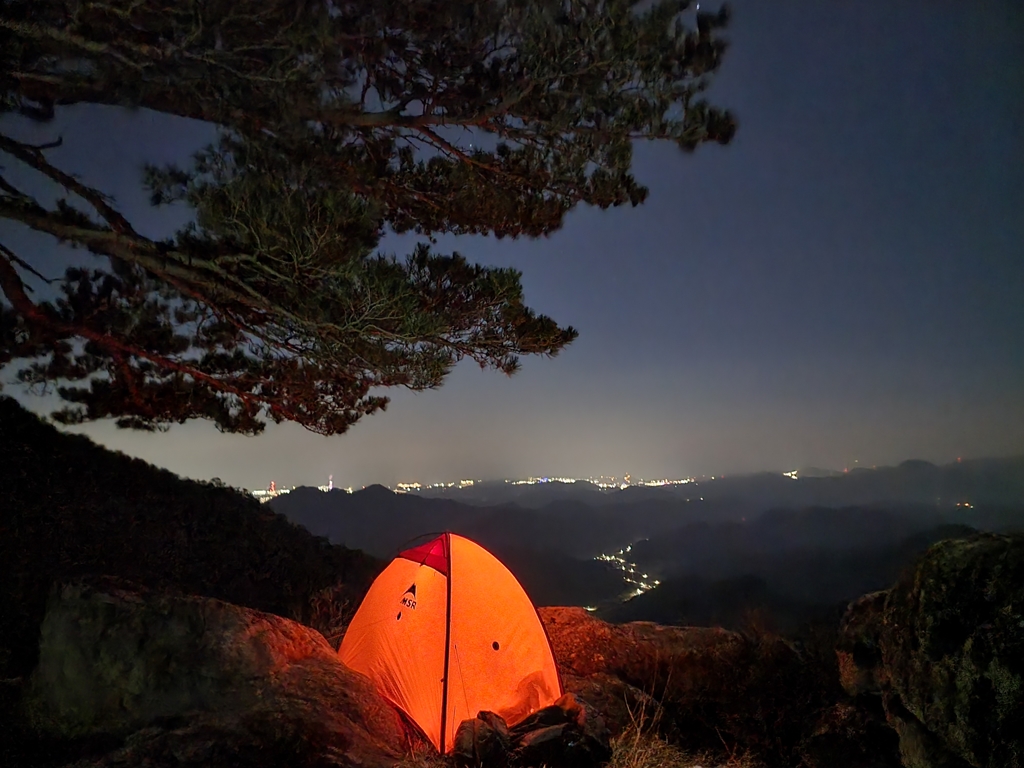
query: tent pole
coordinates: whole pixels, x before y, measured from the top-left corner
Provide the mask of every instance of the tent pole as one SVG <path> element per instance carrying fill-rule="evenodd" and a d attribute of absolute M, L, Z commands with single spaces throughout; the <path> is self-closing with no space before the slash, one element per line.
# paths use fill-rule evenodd
<path fill-rule="evenodd" d="M 442 755 L 446 754 L 447 732 L 446 734 L 449 682 L 449 670 L 451 639 L 451 605 L 452 583 L 452 564 L 450 538 L 450 533 L 446 532 L 444 536 L 444 546 L 447 563 L 446 590 L 447 594 L 446 599 L 445 649 L 443 671 L 443 685 L 442 698 L 440 750 Z"/>

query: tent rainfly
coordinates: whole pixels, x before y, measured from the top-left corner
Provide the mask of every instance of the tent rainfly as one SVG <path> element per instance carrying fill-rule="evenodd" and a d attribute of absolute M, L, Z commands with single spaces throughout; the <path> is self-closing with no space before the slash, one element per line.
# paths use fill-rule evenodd
<path fill-rule="evenodd" d="M 513 725 L 554 702 L 563 692 L 548 638 L 532 602 L 511 572 L 484 548 L 461 536 L 446 533 L 427 543 L 403 552 L 377 577 L 349 625 L 339 650 L 341 662 L 372 679 L 379 692 L 409 716 L 441 753 L 450 752 L 459 723 L 484 711 L 494 712 Z"/>

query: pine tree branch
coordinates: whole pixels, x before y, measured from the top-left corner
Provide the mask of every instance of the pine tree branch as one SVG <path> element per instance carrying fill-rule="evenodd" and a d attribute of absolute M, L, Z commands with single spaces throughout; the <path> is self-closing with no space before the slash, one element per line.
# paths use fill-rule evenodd
<path fill-rule="evenodd" d="M 65 298 L 46 303 L 30 291 L 40 274 L 8 251 L 0 251 L 6 285 L 19 301 L 35 299 L 38 316 L 15 311 L 17 329 L 28 328 L 35 359 L 25 381 L 92 381 L 92 389 L 66 389 L 65 399 L 88 407 L 78 418 L 124 415 L 145 426 L 206 415 L 229 429 L 250 429 L 270 398 L 275 414 L 329 434 L 379 406 L 366 395 L 371 386 L 435 387 L 461 356 L 510 372 L 518 354 L 554 354 L 576 335 L 524 306 L 519 276 L 418 250 L 406 265 L 372 254 L 386 230 L 540 236 L 554 230 L 577 203 L 605 206 L 641 200 L 646 192 L 630 174 L 630 138 L 672 139 L 686 149 L 731 135 L 729 115 L 690 99 L 703 89 L 724 47 L 703 15 L 691 33 L 676 0 L 659 0 L 641 12 L 631 0 L 543 0 L 515 6 L 496 0 L 437 10 L 431 4 L 294 2 L 290 0 L 23 0 L 0 20 L 0 64 L 7 93 L 3 108 L 46 121 L 58 106 L 83 102 L 159 112 L 215 124 L 226 139 L 194 157 L 190 171 L 168 170 L 162 191 L 193 206 L 198 224 L 163 242 L 140 235 L 103 193 L 58 167 L 43 148 L 0 137 L 0 152 L 68 190 L 58 205 L 42 204 L 0 177 L 0 221 L 14 222 L 99 255 L 100 266 L 70 270 L 61 282 Z M 499 140 L 501 149 L 463 149 L 440 125 L 480 130 Z M 190 377 L 166 365 L 180 365 L 221 383 Z"/>
<path fill-rule="evenodd" d="M 0 244 L 0 255 L 6 256 L 9 260 L 19 265 L 28 272 L 47 284 L 55 284 L 59 280 L 52 278 L 47 278 L 31 265 L 1 243 Z"/>
<path fill-rule="evenodd" d="M 20 190 L 15 187 L 2 176 L 0 176 L 0 190 L 6 193 L 9 197 L 21 200 L 30 200 L 31 198 Z"/>
<path fill-rule="evenodd" d="M 108 44 L 95 41 L 52 27 L 0 18 L 0 28 L 6 28 L 18 36 L 39 41 L 49 41 L 66 45 L 86 53 L 110 57 L 136 71 L 140 71 L 144 68 Z M 148 51 L 144 51 L 147 55 L 151 55 Z"/>
<path fill-rule="evenodd" d="M 213 261 L 198 258 L 154 242 L 139 235 L 130 235 L 63 221 L 60 216 L 35 204 L 16 203 L 0 198 L 0 217 L 18 221 L 39 232 L 86 247 L 91 252 L 137 265 L 152 275 L 167 282 L 205 304 L 217 304 L 224 299 L 246 307 L 279 323 L 287 321 L 313 335 L 329 333 L 336 337 L 371 335 L 398 342 L 415 343 L 419 339 L 399 335 L 375 325 L 376 319 L 372 322 L 355 322 L 344 325 L 320 321 L 315 322 L 304 319 L 269 299 L 244 281 L 226 272 Z M 198 280 L 198 270 L 206 270 L 212 279 Z M 205 290 L 196 290 L 196 285 Z"/>
<path fill-rule="evenodd" d="M 61 240 L 78 244 L 95 253 L 138 265 L 155 276 L 168 280 L 174 279 L 193 285 L 197 283 L 197 270 L 206 270 L 213 279 L 202 283 L 211 293 L 211 299 L 224 298 L 258 311 L 282 313 L 286 317 L 292 316 L 268 301 L 259 291 L 220 268 L 216 263 L 207 259 L 199 259 L 148 239 L 140 235 L 117 232 L 109 229 L 69 223 L 56 214 L 35 204 L 0 198 L 0 217 L 18 221 L 36 231 L 51 235 Z"/>
<path fill-rule="evenodd" d="M 422 126 L 416 129 L 422 135 L 427 137 L 428 142 L 436 148 L 445 152 L 450 156 L 469 164 L 491 173 L 515 177 L 500 169 L 488 164 L 479 161 L 467 154 L 462 150 L 446 140 L 429 127 Z"/>
<path fill-rule="evenodd" d="M 491 106 L 466 116 L 454 116 L 447 114 L 430 114 L 412 115 L 402 114 L 402 106 L 378 112 L 356 112 L 347 109 L 324 112 L 321 108 L 306 119 L 319 120 L 331 125 L 373 128 L 415 128 L 445 126 L 470 126 L 483 127 L 494 118 L 506 113 L 530 94 L 537 84 L 533 82 L 529 82 Z"/>
<path fill-rule="evenodd" d="M 35 304 L 28 295 L 26 287 L 14 266 L 14 261 L 21 262 L 19 258 L 4 246 L 0 245 L 0 289 L 17 312 L 28 322 L 51 329 L 53 322 L 40 307 Z"/>
<path fill-rule="evenodd" d="M 123 356 L 145 360 L 163 370 L 188 376 L 221 393 L 232 395 L 249 404 L 268 407 L 271 411 L 284 414 L 286 410 L 279 404 L 234 386 L 197 368 L 124 342 L 106 333 L 102 333 L 83 325 L 68 325 L 51 316 L 29 298 L 24 284 L 7 255 L 9 251 L 5 247 L 0 255 L 0 289 L 26 322 L 59 338 L 80 338 L 94 343 L 104 349 L 116 359 Z M 254 383 L 264 385 L 271 383 L 263 379 Z"/>
<path fill-rule="evenodd" d="M 104 195 L 97 190 L 87 186 L 74 177 L 58 169 L 46 160 L 42 150 L 60 146 L 61 140 L 40 146 L 35 146 L 16 141 L 0 133 L 0 150 L 9 154 L 38 171 L 88 202 L 108 223 L 113 230 L 119 233 L 139 237 L 126 218 L 112 207 L 107 201 Z"/>

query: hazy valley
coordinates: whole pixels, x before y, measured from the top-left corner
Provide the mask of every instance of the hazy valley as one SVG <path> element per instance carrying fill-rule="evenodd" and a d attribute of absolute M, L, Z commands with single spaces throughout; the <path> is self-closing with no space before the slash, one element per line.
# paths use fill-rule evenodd
<path fill-rule="evenodd" d="M 935 541 L 976 531 L 1009 531 L 1024 528 L 1024 458 L 963 461 L 943 466 L 912 460 L 898 466 L 795 479 L 770 472 L 669 486 L 603 490 L 589 483 L 485 483 L 428 494 L 396 493 L 376 485 L 352 493 L 300 487 L 269 502 L 272 508 L 320 537 L 387 559 L 427 533 L 449 530 L 474 538 L 507 562 L 539 605 L 587 605 L 611 620 L 648 620 L 679 624 L 738 626 L 755 619 L 787 632 L 808 620 L 841 610 L 852 598 L 890 584 L 913 558 Z"/>

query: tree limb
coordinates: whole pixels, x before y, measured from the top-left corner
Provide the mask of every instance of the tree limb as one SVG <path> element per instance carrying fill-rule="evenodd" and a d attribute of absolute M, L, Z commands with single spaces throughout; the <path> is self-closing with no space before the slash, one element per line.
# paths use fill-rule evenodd
<path fill-rule="evenodd" d="M 158 244 L 139 235 L 69 223 L 34 203 L 30 205 L 0 198 L 0 217 L 18 221 L 37 231 L 49 234 L 61 240 L 77 243 L 95 253 L 138 265 L 155 276 L 168 280 L 174 279 L 191 284 L 196 284 L 196 269 L 204 269 L 223 282 L 208 283 L 207 287 L 222 297 L 259 311 L 282 312 L 287 317 L 293 317 L 270 303 L 259 291 L 226 272 L 209 259 L 197 259 L 192 256 Z"/>
<path fill-rule="evenodd" d="M 17 264 L 30 273 L 47 284 L 54 284 L 58 280 L 51 278 L 47 278 L 43 275 L 30 264 L 19 257 L 0 242 L 0 255 L 4 255 L 10 260 Z"/>
<path fill-rule="evenodd" d="M 88 202 L 108 223 L 114 231 L 138 237 L 138 235 L 125 217 L 109 205 L 102 193 L 95 189 L 87 186 L 74 177 L 60 170 L 47 161 L 42 150 L 59 146 L 60 142 L 53 142 L 39 146 L 34 146 L 17 141 L 0 133 L 0 150 L 9 154 L 43 174 Z"/>
<path fill-rule="evenodd" d="M 531 82 L 524 87 L 510 94 L 497 103 L 471 115 L 456 117 L 446 114 L 432 114 L 410 115 L 402 114 L 401 107 L 377 112 L 356 112 L 349 109 L 331 111 L 326 113 L 320 108 L 307 119 L 319 120 L 332 125 L 374 128 L 381 127 L 416 128 L 452 125 L 473 126 L 481 127 L 494 118 L 506 112 L 526 97 L 535 88 L 535 83 Z"/>
<path fill-rule="evenodd" d="M 41 41 L 46 40 L 64 44 L 88 53 L 110 56 L 126 66 L 138 71 L 144 68 L 107 44 L 94 41 L 51 27 L 11 20 L 0 17 L 0 27 L 5 28 L 20 36 Z"/>
<path fill-rule="evenodd" d="M 186 375 L 209 386 L 216 391 L 235 396 L 247 403 L 270 408 L 272 412 L 284 412 L 284 408 L 278 404 L 270 402 L 265 398 L 232 386 L 223 380 L 202 371 L 197 368 L 121 341 L 112 336 L 84 326 L 68 325 L 50 316 L 28 297 L 24 284 L 6 254 L 11 253 L 5 249 L 4 257 L 0 259 L 0 287 L 17 312 L 29 323 L 63 338 L 77 337 L 95 343 L 106 350 L 116 359 L 124 355 L 145 360 L 164 370 Z"/>

